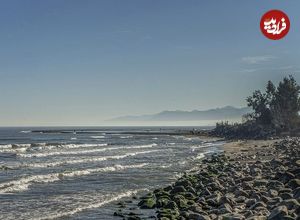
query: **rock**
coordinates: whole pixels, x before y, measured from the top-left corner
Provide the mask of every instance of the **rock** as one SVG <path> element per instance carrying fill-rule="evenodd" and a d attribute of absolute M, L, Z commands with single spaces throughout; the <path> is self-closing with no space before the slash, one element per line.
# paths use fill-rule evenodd
<path fill-rule="evenodd" d="M 141 209 L 150 209 L 155 208 L 156 204 L 156 202 L 154 198 L 146 198 L 142 200 L 138 203 L 138 207 L 139 205 Z"/>
<path fill-rule="evenodd" d="M 253 186 L 256 187 L 266 186 L 268 184 L 268 180 L 262 179 L 258 180 L 255 180 Z"/>
<path fill-rule="evenodd" d="M 187 200 L 183 197 L 185 196 L 179 195 L 175 195 L 174 198 L 174 200 L 179 208 L 182 209 L 187 207 Z"/>
<path fill-rule="evenodd" d="M 241 189 L 235 191 L 235 194 L 238 198 L 240 196 L 249 197 L 249 194 L 245 191 Z"/>
<path fill-rule="evenodd" d="M 232 198 L 225 195 L 226 196 L 222 196 L 220 199 L 220 202 L 221 204 L 226 203 L 228 203 L 231 207 L 235 205 L 236 205 L 236 203 Z"/>
<path fill-rule="evenodd" d="M 212 193 L 210 191 L 210 189 L 209 191 L 206 187 L 203 191 L 202 193 L 201 191 L 201 195 L 204 196 L 208 195 L 212 195 Z"/>
<path fill-rule="evenodd" d="M 183 195 L 186 199 L 190 200 L 194 200 L 197 198 L 194 196 L 195 195 L 189 192 L 185 192 L 180 195 Z"/>
<path fill-rule="evenodd" d="M 300 187 L 300 180 L 298 179 L 293 179 L 289 181 L 288 185 L 292 188 L 294 189 Z"/>
<path fill-rule="evenodd" d="M 248 199 L 245 201 L 246 207 L 250 207 L 256 203 L 256 199 Z"/>
<path fill-rule="evenodd" d="M 271 201 L 271 198 L 270 198 L 266 196 L 262 196 L 261 199 L 264 203 L 269 203 L 267 202 Z"/>
<path fill-rule="evenodd" d="M 175 183 L 175 187 L 178 186 L 184 186 L 182 187 L 186 188 L 190 186 L 192 186 L 192 183 L 188 180 L 185 179 L 178 181 Z"/>
<path fill-rule="evenodd" d="M 288 210 L 296 209 L 300 207 L 300 206 L 299 202 L 295 199 L 288 199 L 290 200 L 285 200 L 280 203 L 279 205 L 285 206 L 289 209 Z"/>
<path fill-rule="evenodd" d="M 270 180 L 267 186 L 272 189 L 274 189 L 283 188 L 284 186 L 284 184 L 279 181 L 275 180 Z"/>
<path fill-rule="evenodd" d="M 189 220 L 210 220 L 210 217 L 206 215 L 202 215 L 197 213 L 190 213 L 188 217 Z"/>
<path fill-rule="evenodd" d="M 178 208 L 177 204 L 173 201 L 169 201 L 167 205 L 164 207 L 167 209 L 177 209 Z"/>
<path fill-rule="evenodd" d="M 243 203 L 248 199 L 244 196 L 240 196 L 234 200 L 236 201 L 234 202 L 239 203 Z"/>
<path fill-rule="evenodd" d="M 282 193 L 279 195 L 283 200 L 292 199 L 293 197 L 294 196 L 290 193 L 284 192 L 286 193 Z"/>
<path fill-rule="evenodd" d="M 288 215 L 288 211 L 286 206 L 280 206 L 276 207 L 276 208 L 272 210 L 271 214 L 268 216 L 268 220 L 279 220 L 283 219 L 284 216 Z"/>
<path fill-rule="evenodd" d="M 171 185 L 166 187 L 163 189 L 163 190 L 167 192 L 171 191 L 173 188 Z"/>
<path fill-rule="evenodd" d="M 282 188 L 280 189 L 279 190 L 279 194 L 282 193 L 291 193 L 293 190 L 289 188 Z"/>
<path fill-rule="evenodd" d="M 300 197 L 300 187 L 297 187 L 297 188 L 293 190 L 293 198 L 295 199 L 299 199 Z"/>
<path fill-rule="evenodd" d="M 265 203 L 260 201 L 261 202 L 257 202 L 250 207 L 249 209 L 253 209 L 252 210 L 257 208 L 260 207 L 266 207 L 266 204 Z"/>
<path fill-rule="evenodd" d="M 275 197 L 278 196 L 278 191 L 273 189 L 270 189 L 268 193 L 271 197 Z"/>
<path fill-rule="evenodd" d="M 295 178 L 295 175 L 289 172 L 285 172 L 280 178 L 281 181 L 285 183 L 289 182 L 290 180 Z"/>
<path fill-rule="evenodd" d="M 174 194 L 182 192 L 186 192 L 186 190 L 184 186 L 176 186 L 171 190 L 171 194 Z"/>
<path fill-rule="evenodd" d="M 156 207 L 161 208 L 161 207 L 165 207 L 169 202 L 169 199 L 165 198 L 162 198 L 158 199 L 156 203 Z"/>
<path fill-rule="evenodd" d="M 242 215 L 238 214 L 234 214 L 228 213 L 229 214 L 225 214 L 220 216 L 222 218 L 220 219 L 227 220 L 242 220 L 246 218 Z"/>
<path fill-rule="evenodd" d="M 193 205 L 189 207 L 189 210 L 199 214 L 203 214 L 207 215 L 208 214 L 204 211 L 203 211 L 202 207 L 198 204 L 197 203 L 193 204 Z"/>
<path fill-rule="evenodd" d="M 160 220 L 161 219 L 165 218 L 173 220 L 174 219 L 178 219 L 179 215 L 179 214 L 178 210 L 167 209 L 163 209 L 161 210 L 160 210 L 157 216 Z"/>
<path fill-rule="evenodd" d="M 264 220 L 268 219 L 264 216 L 259 216 L 253 215 L 255 216 L 252 216 L 246 219 L 249 220 Z"/>
<path fill-rule="evenodd" d="M 219 211 L 218 209 L 218 214 L 222 214 L 231 213 L 232 211 L 232 207 L 227 203 L 225 203 L 218 207 Z"/>
<path fill-rule="evenodd" d="M 186 188 L 187 191 L 195 195 L 197 194 L 196 191 L 193 187 L 189 186 Z"/>

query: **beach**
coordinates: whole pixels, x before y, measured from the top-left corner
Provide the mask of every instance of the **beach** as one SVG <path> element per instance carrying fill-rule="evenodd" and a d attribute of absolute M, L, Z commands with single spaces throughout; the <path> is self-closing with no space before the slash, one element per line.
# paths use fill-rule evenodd
<path fill-rule="evenodd" d="M 155 190 L 138 199 L 136 211 L 131 205 L 129 214 L 120 209 L 114 214 L 127 219 L 161 219 L 165 220 L 172 219 L 194 219 L 196 220 L 223 219 L 298 219 L 300 212 L 300 166 L 299 149 L 300 139 L 296 138 L 285 138 L 287 139 L 265 140 L 230 141 L 224 145 L 224 153 L 215 154 L 204 159 L 197 169 L 191 172 L 187 172 L 174 183 Z M 151 216 L 145 216 L 144 210 L 154 210 Z"/>

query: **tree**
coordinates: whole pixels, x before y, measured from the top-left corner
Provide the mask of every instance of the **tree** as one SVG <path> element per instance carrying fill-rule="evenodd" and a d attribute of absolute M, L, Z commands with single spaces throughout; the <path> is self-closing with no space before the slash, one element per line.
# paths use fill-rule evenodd
<path fill-rule="evenodd" d="M 272 117 L 270 108 L 270 104 L 273 97 L 271 90 L 267 89 L 267 93 L 263 93 L 259 90 L 257 90 L 252 94 L 254 95 L 250 96 L 246 99 L 248 106 L 253 108 L 254 112 L 248 115 L 247 118 L 250 119 L 254 120 L 260 124 L 266 125 L 270 125 L 272 121 Z M 268 85 L 271 83 L 269 81 Z"/>
<path fill-rule="evenodd" d="M 300 92 L 300 87 L 292 76 L 284 78 L 279 84 L 277 88 L 271 81 L 268 81 L 265 92 L 263 93 L 259 90 L 257 90 L 250 96 L 246 99 L 248 106 L 252 108 L 254 112 L 249 114 L 245 118 L 249 120 L 252 120 L 259 124 L 269 128 L 275 128 L 279 131 L 289 131 L 295 128 L 299 125 L 300 120 L 299 116 L 300 106 L 300 100 L 299 96 Z"/>
<path fill-rule="evenodd" d="M 290 75 L 289 77 L 285 77 L 282 82 L 280 82 L 274 94 L 274 97 L 271 103 L 271 112 L 273 117 L 272 121 L 274 125 L 278 130 L 289 131 L 292 129 L 296 128 L 299 124 L 300 99 L 299 97 L 300 91 L 300 86 L 296 82 L 294 78 Z"/>

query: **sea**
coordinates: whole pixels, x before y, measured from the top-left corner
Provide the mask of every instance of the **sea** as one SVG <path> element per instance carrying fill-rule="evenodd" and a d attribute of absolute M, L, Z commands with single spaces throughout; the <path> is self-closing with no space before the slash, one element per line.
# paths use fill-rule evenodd
<path fill-rule="evenodd" d="M 173 182 L 185 172 L 196 168 L 201 162 L 203 158 L 211 154 L 221 152 L 224 141 L 208 141 L 195 136 L 188 135 L 192 129 L 208 129 L 204 127 L 87 127 L 75 127 L 23 128 L 0 128 L 0 219 L 10 220 L 25 219 L 121 219 L 113 215 L 117 208 L 117 203 L 133 197 L 142 195 L 156 188 L 166 186 Z"/>

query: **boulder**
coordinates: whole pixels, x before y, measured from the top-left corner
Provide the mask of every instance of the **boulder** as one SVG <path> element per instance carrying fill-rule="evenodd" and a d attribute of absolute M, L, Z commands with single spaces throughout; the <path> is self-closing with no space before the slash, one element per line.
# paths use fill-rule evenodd
<path fill-rule="evenodd" d="M 155 208 L 156 204 L 156 202 L 154 198 L 146 198 L 142 200 L 138 203 L 138 207 L 139 205 L 141 209 L 150 209 Z"/>
<path fill-rule="evenodd" d="M 283 205 L 284 206 L 279 206 L 275 208 L 270 212 L 272 213 L 268 216 L 268 220 L 279 220 L 283 219 L 284 216 L 288 215 L 288 211 L 287 207 Z"/>

